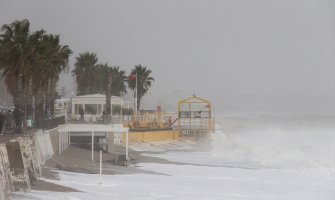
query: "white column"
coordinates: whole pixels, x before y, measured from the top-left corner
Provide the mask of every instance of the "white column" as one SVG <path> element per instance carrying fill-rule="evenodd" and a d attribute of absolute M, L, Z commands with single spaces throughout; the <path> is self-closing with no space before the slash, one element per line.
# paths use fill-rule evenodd
<path fill-rule="evenodd" d="M 75 105 L 72 101 L 71 115 L 74 116 L 75 114 Z"/>
<path fill-rule="evenodd" d="M 62 151 L 61 150 L 61 143 L 62 143 L 61 139 L 61 135 L 62 135 L 60 131 L 59 134 L 59 154 L 60 156 Z"/>
<path fill-rule="evenodd" d="M 128 163 L 128 130 L 126 130 L 126 159 Z"/>
<path fill-rule="evenodd" d="M 61 152 L 63 152 L 64 148 L 64 139 L 63 134 L 64 134 L 62 131 L 61 136 Z"/>
<path fill-rule="evenodd" d="M 71 138 L 71 134 L 72 133 L 68 132 L 68 141 L 69 141 L 68 145 L 70 148 Z"/>
<path fill-rule="evenodd" d="M 99 184 L 101 187 L 102 183 L 102 150 L 100 150 L 100 182 Z"/>
<path fill-rule="evenodd" d="M 92 131 L 92 162 L 94 159 L 94 131 Z"/>
<path fill-rule="evenodd" d="M 65 138 L 66 142 L 65 145 L 66 149 L 69 147 L 68 142 L 68 132 L 66 132 Z"/>

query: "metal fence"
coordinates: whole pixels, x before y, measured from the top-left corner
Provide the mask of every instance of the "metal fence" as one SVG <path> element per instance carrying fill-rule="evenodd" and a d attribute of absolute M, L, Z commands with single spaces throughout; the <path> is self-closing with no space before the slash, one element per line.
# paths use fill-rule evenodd
<path fill-rule="evenodd" d="M 164 129 L 171 129 L 172 126 L 176 119 L 177 115 L 176 113 L 168 113 L 156 112 L 154 113 L 137 113 L 133 115 L 128 116 L 127 123 L 130 129 L 134 129 L 141 130 L 145 129 L 149 130 Z"/>
<path fill-rule="evenodd" d="M 178 113 L 163 113 L 158 112 L 154 113 L 138 113 L 131 115 L 66 115 L 66 123 L 83 124 L 122 124 L 132 129 L 148 129 L 152 130 L 157 129 L 170 129 L 178 117 Z"/>
<path fill-rule="evenodd" d="M 125 115 L 66 115 L 66 123 L 83 124 L 123 124 L 124 122 L 127 118 Z"/>
<path fill-rule="evenodd" d="M 42 123 L 43 130 L 44 129 L 48 130 L 58 127 L 60 125 L 66 124 L 65 123 L 65 116 L 59 116 L 57 117 L 56 117 L 48 119 L 44 119 Z"/>

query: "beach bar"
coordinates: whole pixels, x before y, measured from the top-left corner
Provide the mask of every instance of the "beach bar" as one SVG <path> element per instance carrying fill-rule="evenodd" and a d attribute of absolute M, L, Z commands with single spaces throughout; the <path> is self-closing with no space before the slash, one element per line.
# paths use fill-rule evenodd
<path fill-rule="evenodd" d="M 94 94 L 90 95 L 85 95 L 72 97 L 71 116 L 72 119 L 79 119 L 80 117 L 80 109 L 82 108 L 86 117 L 90 117 L 95 116 L 91 119 L 96 121 L 96 117 L 103 115 L 103 113 L 106 109 L 106 95 L 104 94 Z M 113 111 L 113 107 L 117 106 L 121 107 L 125 105 L 123 98 L 118 96 L 111 96 L 111 103 L 112 109 Z"/>
<path fill-rule="evenodd" d="M 129 157 L 128 152 L 128 133 L 129 129 L 125 128 L 121 125 L 115 125 L 93 124 L 67 124 L 58 128 L 59 135 L 59 154 L 70 146 L 71 142 L 71 137 L 75 137 L 90 136 L 91 138 L 91 148 L 92 160 L 94 160 L 95 142 L 96 144 L 95 137 L 98 136 L 102 136 L 106 137 L 108 148 L 108 152 L 111 153 L 125 154 L 127 161 Z M 123 141 L 120 140 L 124 138 L 125 139 L 124 144 L 125 142 L 125 147 L 124 152 L 112 152 L 116 149 L 121 149 L 117 146 L 122 146 Z"/>

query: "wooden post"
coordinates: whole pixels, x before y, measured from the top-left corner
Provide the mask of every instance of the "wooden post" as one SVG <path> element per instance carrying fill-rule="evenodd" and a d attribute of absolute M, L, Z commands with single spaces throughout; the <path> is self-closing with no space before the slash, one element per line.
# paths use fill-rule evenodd
<path fill-rule="evenodd" d="M 126 159 L 128 163 L 128 130 L 126 130 Z"/>

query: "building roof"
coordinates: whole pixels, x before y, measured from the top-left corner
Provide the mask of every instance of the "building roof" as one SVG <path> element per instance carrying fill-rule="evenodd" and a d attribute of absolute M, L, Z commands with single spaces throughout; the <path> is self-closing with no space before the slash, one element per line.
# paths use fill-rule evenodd
<path fill-rule="evenodd" d="M 104 94 L 91 94 L 89 95 L 83 95 L 72 97 L 73 98 L 106 98 L 106 95 Z M 121 98 L 118 96 L 110 96 L 113 98 Z"/>
<path fill-rule="evenodd" d="M 122 124 L 109 125 L 99 124 L 67 124 L 62 126 L 57 130 L 60 132 L 125 132 L 129 130 L 129 128 L 124 128 Z"/>
<path fill-rule="evenodd" d="M 179 103 L 200 103 L 209 104 L 210 102 L 210 101 L 200 98 L 194 95 L 193 96 L 179 101 Z"/>
<path fill-rule="evenodd" d="M 85 95 L 72 97 L 72 104 L 105 104 L 106 102 L 106 95 L 104 94 L 92 94 L 88 95 Z M 124 103 L 122 97 L 116 96 L 111 96 L 111 104 L 116 105 L 123 105 Z"/>

